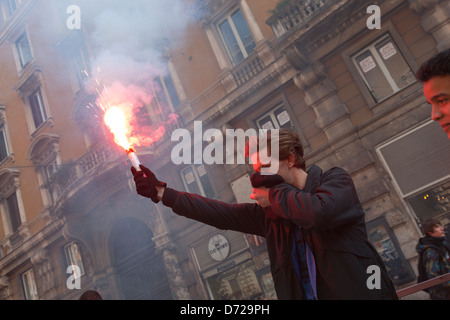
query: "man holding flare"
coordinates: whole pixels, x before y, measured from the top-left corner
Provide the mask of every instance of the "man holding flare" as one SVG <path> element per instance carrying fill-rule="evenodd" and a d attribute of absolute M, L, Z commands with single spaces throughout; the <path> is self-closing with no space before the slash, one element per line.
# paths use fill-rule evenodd
<path fill-rule="evenodd" d="M 266 238 L 274 285 L 279 299 L 301 299 L 305 300 L 326 299 L 397 299 L 395 289 L 382 260 L 367 238 L 363 209 L 359 201 L 351 176 L 341 168 L 333 168 L 325 172 L 314 165 L 307 171 L 303 154 L 303 148 L 297 133 L 280 128 L 277 135 L 273 135 L 279 151 L 279 157 L 270 161 L 278 161 L 276 174 L 262 175 L 260 170 L 271 165 L 261 163 L 258 154 L 247 154 L 256 172 L 251 177 L 253 189 L 250 197 L 258 203 L 229 204 L 190 193 L 174 190 L 158 180 L 153 172 L 141 164 L 141 171 L 131 168 L 136 185 L 137 193 L 169 207 L 177 214 L 212 226 L 224 230 L 232 230 L 261 236 Z M 380 287 L 374 288 L 368 285 L 368 267 L 378 266 Z M 267 134 L 267 145 L 269 149 L 273 142 L 270 130 Z"/>

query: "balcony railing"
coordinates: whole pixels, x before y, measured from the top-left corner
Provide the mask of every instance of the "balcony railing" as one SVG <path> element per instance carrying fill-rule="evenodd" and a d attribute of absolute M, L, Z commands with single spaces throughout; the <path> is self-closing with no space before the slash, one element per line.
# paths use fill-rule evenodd
<path fill-rule="evenodd" d="M 79 186 L 80 182 L 92 175 L 100 166 L 103 166 L 116 161 L 120 155 L 118 152 L 105 144 L 93 148 L 76 161 L 63 165 L 58 174 L 57 178 L 47 187 L 50 192 L 54 203 L 56 203 L 62 199 L 72 190 Z"/>
<path fill-rule="evenodd" d="M 281 37 L 285 34 L 306 24 L 319 14 L 323 12 L 331 5 L 337 2 L 337 0 L 293 0 L 274 12 L 274 14 L 265 22 L 271 27 L 277 38 Z"/>
<path fill-rule="evenodd" d="M 255 55 L 244 60 L 240 64 L 233 68 L 232 72 L 235 82 L 238 87 L 250 80 L 264 69 L 264 64 L 260 57 L 256 53 Z"/>

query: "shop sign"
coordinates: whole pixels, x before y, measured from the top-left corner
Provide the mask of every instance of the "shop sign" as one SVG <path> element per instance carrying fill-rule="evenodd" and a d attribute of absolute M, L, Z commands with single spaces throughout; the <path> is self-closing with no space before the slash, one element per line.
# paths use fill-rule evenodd
<path fill-rule="evenodd" d="M 209 240 L 208 247 L 209 253 L 212 259 L 216 261 L 221 261 L 225 260 L 228 256 L 230 251 L 230 244 L 227 238 L 222 235 L 218 234 L 219 235 L 215 235 Z"/>
<path fill-rule="evenodd" d="M 232 259 L 226 260 L 226 261 L 203 273 L 203 276 L 205 279 L 215 275 L 222 272 L 232 269 L 237 266 L 243 262 L 248 260 L 252 258 L 251 252 L 247 251 L 237 256 Z"/>

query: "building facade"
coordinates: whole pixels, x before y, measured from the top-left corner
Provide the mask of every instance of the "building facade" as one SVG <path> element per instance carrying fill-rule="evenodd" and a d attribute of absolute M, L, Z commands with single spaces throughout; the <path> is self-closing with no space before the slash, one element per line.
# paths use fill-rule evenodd
<path fill-rule="evenodd" d="M 430 216 L 439 217 L 444 225 L 449 224 L 450 170 L 450 143 L 440 127 L 429 119 L 431 110 L 422 93 L 422 86 L 413 76 L 422 62 L 450 45 L 450 5 L 447 1 L 403 0 L 379 1 L 333 0 L 290 1 L 268 0 L 186 0 L 191 18 L 181 39 L 162 39 L 157 45 L 168 71 L 155 78 L 154 98 L 145 107 L 155 123 L 171 112 L 178 115 L 177 121 L 166 125 L 165 135 L 153 144 L 138 149 L 138 158 L 171 187 L 232 203 L 249 201 L 251 166 L 222 163 L 209 164 L 201 161 L 175 165 L 172 160 L 172 152 L 177 142 L 170 138 L 175 129 L 201 130 L 254 129 L 289 128 L 299 133 L 304 146 L 307 165 L 317 164 L 324 170 L 337 166 L 344 167 L 352 176 L 365 211 L 369 238 L 382 257 L 397 288 L 414 284 L 417 278 L 415 245 L 421 236 L 420 220 Z M 69 2 L 41 0 L 1 0 L 0 5 L 0 211 L 0 298 L 5 299 L 77 299 L 83 291 L 94 289 L 107 299 L 276 299 L 264 239 L 231 231 L 219 230 L 176 215 L 169 209 L 136 195 L 126 156 L 114 143 L 99 119 L 101 115 L 95 103 L 96 97 L 84 85 L 94 72 L 92 64 L 98 53 L 94 40 L 100 7 L 83 16 L 81 29 L 70 29 L 67 23 Z M 372 25 L 377 13 L 367 9 L 374 4 L 380 13 L 380 27 Z M 130 9 L 146 15 L 137 2 L 131 2 Z M 420 293 L 415 298 L 428 298 Z"/>

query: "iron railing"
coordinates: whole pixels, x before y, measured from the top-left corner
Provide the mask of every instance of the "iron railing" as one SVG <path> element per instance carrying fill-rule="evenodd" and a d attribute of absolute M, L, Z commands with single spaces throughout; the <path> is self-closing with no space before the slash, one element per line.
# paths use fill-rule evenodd
<path fill-rule="evenodd" d="M 423 290 L 440 284 L 445 282 L 450 281 L 450 273 L 448 273 L 443 275 L 414 285 L 401 289 L 397 291 L 397 295 L 399 299 L 412 294 Z"/>
<path fill-rule="evenodd" d="M 306 1 L 292 0 L 283 7 L 274 11 L 274 13 L 266 22 L 272 29 L 277 38 L 279 38 L 295 29 L 305 25 L 320 14 L 327 10 L 329 6 L 337 2 L 336 0 L 310 0 Z"/>

